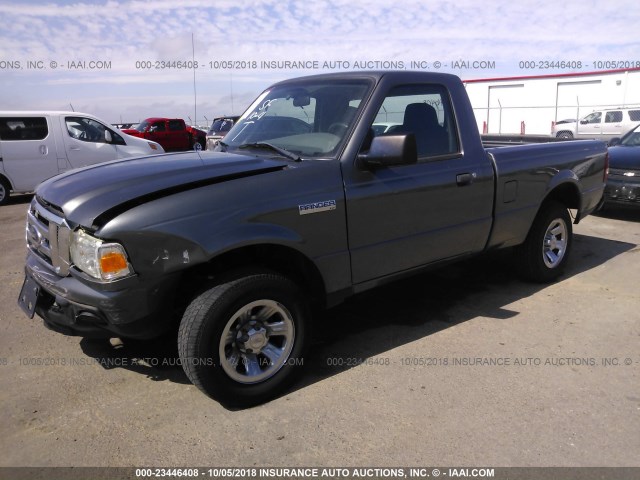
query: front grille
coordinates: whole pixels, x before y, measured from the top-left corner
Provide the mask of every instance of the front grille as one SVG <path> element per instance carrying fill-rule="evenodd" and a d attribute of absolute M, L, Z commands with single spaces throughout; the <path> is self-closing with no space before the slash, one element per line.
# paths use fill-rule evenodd
<path fill-rule="evenodd" d="M 27 218 L 26 231 L 26 239 L 28 248 L 47 263 L 57 275 L 63 277 L 68 275 L 70 266 L 69 249 L 71 231 L 63 217 L 54 213 L 35 198 L 30 205 Z"/>
<path fill-rule="evenodd" d="M 623 186 L 621 187 L 610 187 L 606 189 L 604 194 L 605 200 L 608 200 L 622 202 L 633 202 L 640 203 L 640 187 L 633 188 L 628 186 Z"/>

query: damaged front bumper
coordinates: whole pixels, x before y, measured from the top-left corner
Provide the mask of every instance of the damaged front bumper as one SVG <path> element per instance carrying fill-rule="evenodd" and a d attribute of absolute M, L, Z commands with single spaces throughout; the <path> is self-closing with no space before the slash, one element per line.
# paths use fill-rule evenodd
<path fill-rule="evenodd" d="M 37 255 L 29 250 L 25 268 L 25 281 L 17 303 L 31 318 L 35 313 L 44 320 L 44 324 L 52 330 L 68 335 L 94 337 L 150 338 L 158 336 L 165 332 L 174 320 L 171 309 L 178 279 L 178 275 L 167 275 L 160 278 L 150 278 L 145 281 L 136 276 L 109 283 L 93 282 L 80 278 L 80 274 L 73 272 L 61 278 Z"/>

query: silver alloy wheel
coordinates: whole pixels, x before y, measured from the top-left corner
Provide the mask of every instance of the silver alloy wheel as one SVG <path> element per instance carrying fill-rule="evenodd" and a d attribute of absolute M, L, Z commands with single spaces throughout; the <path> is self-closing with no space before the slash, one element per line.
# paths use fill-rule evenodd
<path fill-rule="evenodd" d="M 195 141 L 193 145 L 193 150 L 198 151 L 202 151 L 203 149 L 201 143 L 199 141 Z"/>
<path fill-rule="evenodd" d="M 264 299 L 249 303 L 238 310 L 227 323 L 220 338 L 219 347 L 219 356 L 223 369 L 227 375 L 235 381 L 245 384 L 254 384 L 268 379 L 277 373 L 288 360 L 294 344 L 295 330 L 293 319 L 289 311 L 281 304 L 272 300 Z"/>
<path fill-rule="evenodd" d="M 567 226 L 564 220 L 560 218 L 555 218 L 549 225 L 545 233 L 542 249 L 543 259 L 547 268 L 554 268 L 560 264 L 566 252 L 568 237 Z"/>

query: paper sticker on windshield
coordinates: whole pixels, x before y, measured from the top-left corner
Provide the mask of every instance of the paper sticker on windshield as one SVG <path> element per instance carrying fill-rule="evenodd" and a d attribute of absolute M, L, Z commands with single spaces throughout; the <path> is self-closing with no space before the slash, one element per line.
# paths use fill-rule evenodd
<path fill-rule="evenodd" d="M 302 215 L 334 210 L 336 209 L 336 200 L 327 200 L 318 202 L 301 205 L 299 205 L 299 214 Z"/>

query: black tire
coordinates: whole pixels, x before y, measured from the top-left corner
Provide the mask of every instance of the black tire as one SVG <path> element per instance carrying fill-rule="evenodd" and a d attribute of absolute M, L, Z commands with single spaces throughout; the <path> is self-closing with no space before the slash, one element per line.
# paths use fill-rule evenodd
<path fill-rule="evenodd" d="M 262 403 L 277 396 L 293 383 L 301 372 L 309 336 L 310 315 L 302 293 L 293 282 L 278 274 L 268 272 L 245 275 L 212 287 L 195 298 L 186 309 L 181 322 L 178 335 L 178 349 L 183 368 L 189 379 L 203 392 L 227 406 L 236 407 L 248 407 Z"/>
<path fill-rule="evenodd" d="M 516 260 L 522 277 L 527 280 L 542 283 L 551 282 L 563 273 L 569 257 L 573 243 L 571 218 L 567 209 L 563 204 L 555 201 L 549 201 L 542 206 L 535 219 L 525 242 L 515 249 Z"/>
<path fill-rule="evenodd" d="M 564 139 L 571 139 L 573 138 L 573 134 L 572 133 L 567 131 L 562 131 L 564 132 L 559 132 L 556 136 L 557 138 Z"/>
<path fill-rule="evenodd" d="M 11 188 L 8 181 L 2 177 L 0 177 L 0 206 L 6 205 L 9 201 Z"/>

